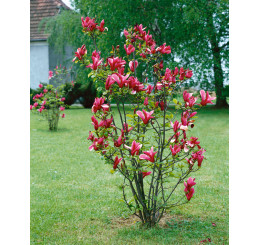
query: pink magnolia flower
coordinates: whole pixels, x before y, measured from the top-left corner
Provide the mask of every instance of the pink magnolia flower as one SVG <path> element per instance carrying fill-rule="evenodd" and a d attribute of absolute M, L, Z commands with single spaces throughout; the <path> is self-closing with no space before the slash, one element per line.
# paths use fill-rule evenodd
<path fill-rule="evenodd" d="M 189 158 L 185 158 L 189 164 L 190 166 L 190 168 L 191 170 L 194 164 L 193 160 L 191 159 L 193 158 L 187 159 Z"/>
<path fill-rule="evenodd" d="M 48 79 L 51 79 L 53 76 L 53 71 L 49 71 L 49 75 Z"/>
<path fill-rule="evenodd" d="M 175 144 L 173 148 L 171 144 L 170 147 L 170 149 L 172 153 L 173 157 L 174 156 L 181 151 L 181 147 L 182 146 L 178 145 Z"/>
<path fill-rule="evenodd" d="M 134 154 L 139 155 L 139 150 L 141 149 L 142 145 L 143 144 L 137 143 L 134 139 L 131 146 L 132 147 L 130 147 L 126 145 L 124 145 L 125 147 L 126 148 L 131 150 L 131 155 L 133 156 L 136 155 Z"/>
<path fill-rule="evenodd" d="M 63 97 L 59 100 L 61 101 L 65 101 L 65 97 Z"/>
<path fill-rule="evenodd" d="M 190 113 L 190 111 L 188 110 L 184 112 L 181 117 L 181 121 L 183 126 L 188 126 L 193 124 L 194 120 L 189 120 L 197 114 L 197 112 L 195 112 Z"/>
<path fill-rule="evenodd" d="M 170 54 L 171 52 L 171 47 L 170 46 L 166 46 L 166 43 L 163 44 L 163 45 L 157 48 L 157 52 L 158 51 L 163 54 Z"/>
<path fill-rule="evenodd" d="M 187 93 L 187 91 L 184 91 L 183 94 L 183 98 L 185 102 L 185 106 L 188 107 L 186 106 L 192 107 L 194 106 L 196 101 L 198 101 L 196 100 L 198 99 L 191 95 L 194 93 Z"/>
<path fill-rule="evenodd" d="M 164 76 L 164 80 L 168 82 L 168 86 L 169 85 L 172 83 L 176 83 L 175 75 L 173 74 L 173 70 L 172 72 L 169 68 L 166 68 L 165 74 Z"/>
<path fill-rule="evenodd" d="M 126 79 L 130 76 L 128 75 L 124 76 L 118 73 L 115 73 L 111 75 L 111 77 L 116 83 L 117 81 L 117 83 L 120 88 L 122 88 L 127 84 L 127 80 Z"/>
<path fill-rule="evenodd" d="M 188 201 L 190 201 L 190 200 L 192 197 L 195 191 L 193 187 L 196 183 L 193 181 L 195 181 L 195 177 L 194 179 L 190 177 L 189 177 L 186 183 L 185 181 L 184 184 L 185 188 L 184 191 Z"/>
<path fill-rule="evenodd" d="M 38 105 L 38 103 L 36 102 L 32 105 L 35 107 L 39 106 Z"/>
<path fill-rule="evenodd" d="M 185 69 L 184 71 L 183 67 L 181 67 L 179 72 L 180 76 L 179 75 L 179 80 L 182 80 L 180 81 L 184 80 L 185 76 Z"/>
<path fill-rule="evenodd" d="M 94 141 L 94 137 L 95 138 L 92 132 L 90 130 L 89 133 L 89 137 L 86 139 L 93 141 Z"/>
<path fill-rule="evenodd" d="M 210 103 L 211 104 L 215 104 L 211 101 L 214 100 L 216 99 L 216 97 L 211 97 L 208 92 L 207 90 L 206 94 L 204 90 L 201 90 L 200 92 L 202 101 L 201 101 L 200 105 L 205 106 Z"/>
<path fill-rule="evenodd" d="M 93 115 L 91 118 L 93 126 L 94 124 L 94 129 L 97 130 L 98 130 L 99 126 L 98 121 Z"/>
<path fill-rule="evenodd" d="M 124 131 L 128 133 L 129 132 L 134 128 L 132 127 L 128 128 L 128 124 L 126 123 L 124 123 L 123 126 Z"/>
<path fill-rule="evenodd" d="M 185 138 L 181 139 L 181 146 L 180 146 L 183 151 L 184 149 L 184 152 L 188 152 L 189 150 L 187 146 L 187 143 L 185 139 L 186 139 L 185 131 L 184 133 L 183 131 L 184 137 Z"/>
<path fill-rule="evenodd" d="M 122 159 L 123 158 L 118 158 L 118 156 L 116 156 L 113 164 L 113 169 L 115 170 Z"/>
<path fill-rule="evenodd" d="M 179 71 L 177 67 L 174 68 L 176 69 L 172 71 L 173 75 L 176 76 L 178 75 Z"/>
<path fill-rule="evenodd" d="M 101 32 L 103 32 L 105 30 L 104 25 L 105 24 L 104 19 L 103 19 L 100 24 L 100 26 L 95 27 Z"/>
<path fill-rule="evenodd" d="M 155 118 L 152 116 L 151 115 L 155 112 L 153 111 L 148 112 L 143 109 L 142 111 L 137 111 L 136 114 L 142 119 L 144 124 L 147 124 L 148 123 L 150 119 Z"/>
<path fill-rule="evenodd" d="M 94 31 L 96 29 L 97 23 L 95 23 L 95 18 L 86 17 L 85 20 L 82 16 L 81 19 L 84 32 L 85 31 Z"/>
<path fill-rule="evenodd" d="M 174 138 L 176 143 L 178 142 L 178 139 L 180 135 L 180 131 L 179 131 L 172 137 Z"/>
<path fill-rule="evenodd" d="M 30 105 L 30 110 L 34 109 L 33 108 L 33 105 Z"/>
<path fill-rule="evenodd" d="M 124 69 L 126 68 L 122 67 L 118 67 L 117 70 L 118 68 L 118 73 L 122 75 L 124 75 Z"/>
<path fill-rule="evenodd" d="M 155 41 L 152 39 L 152 35 L 149 35 L 149 31 L 148 34 L 145 35 L 144 38 L 143 38 L 146 43 L 146 46 L 150 46 L 148 47 L 153 46 L 155 45 Z"/>
<path fill-rule="evenodd" d="M 125 50 L 127 55 L 131 55 L 130 54 L 135 51 L 135 47 L 131 44 L 130 43 L 127 49 L 126 45 L 125 43 L 124 48 Z"/>
<path fill-rule="evenodd" d="M 39 108 L 38 111 L 41 113 L 43 110 L 43 108 Z"/>
<path fill-rule="evenodd" d="M 157 82 L 156 86 L 155 87 L 155 91 L 160 90 L 162 90 L 163 86 L 164 85 L 160 82 Z"/>
<path fill-rule="evenodd" d="M 148 85 L 146 91 L 147 94 L 150 94 L 152 91 L 154 87 L 155 86 Z"/>
<path fill-rule="evenodd" d="M 100 127 L 109 128 L 113 126 L 113 125 L 110 124 L 113 122 L 113 117 L 109 118 L 111 119 L 101 120 L 98 126 Z"/>
<path fill-rule="evenodd" d="M 46 89 L 44 89 L 43 92 L 46 93 L 49 91 Z"/>
<path fill-rule="evenodd" d="M 186 131 L 188 130 L 188 126 L 184 125 L 181 125 L 180 128 L 181 130 Z"/>
<path fill-rule="evenodd" d="M 109 110 L 109 106 L 106 104 L 104 104 L 104 100 L 106 100 L 102 97 L 100 98 L 95 98 L 95 100 L 92 107 L 92 113 L 96 113 L 97 111 L 102 109 L 103 111 L 107 111 Z"/>
<path fill-rule="evenodd" d="M 125 28 L 123 32 L 126 38 L 128 38 L 126 37 L 130 34 L 129 33 Z"/>
<path fill-rule="evenodd" d="M 39 88 L 42 88 L 44 86 L 41 84 L 39 84 Z"/>
<path fill-rule="evenodd" d="M 199 149 L 200 145 L 199 147 L 200 142 L 196 140 L 198 140 L 198 138 L 196 137 L 191 137 L 189 141 L 187 141 L 187 144 L 192 148 L 196 146 L 196 144 Z"/>
<path fill-rule="evenodd" d="M 59 110 L 62 111 L 66 110 L 65 109 L 65 107 L 60 106 Z"/>
<path fill-rule="evenodd" d="M 92 145 L 89 147 L 89 150 L 92 151 L 94 149 L 96 151 L 100 149 L 104 149 L 103 148 L 108 146 L 108 143 L 105 143 L 104 139 L 105 140 L 102 136 L 101 138 L 95 138 Z M 106 151 L 103 151 L 103 155 L 104 153 Z"/>
<path fill-rule="evenodd" d="M 144 105 L 147 106 L 149 104 L 148 99 L 148 97 L 146 97 L 144 101 Z"/>
<path fill-rule="evenodd" d="M 137 32 L 139 32 L 141 35 L 143 33 L 146 28 L 146 26 L 144 29 L 142 24 L 139 24 L 141 25 L 136 24 L 134 27 L 134 31 Z"/>
<path fill-rule="evenodd" d="M 163 60 L 161 60 L 161 62 L 159 64 L 159 69 L 163 69 L 164 67 Z"/>
<path fill-rule="evenodd" d="M 114 70 L 119 68 L 124 67 L 124 66 L 126 63 L 126 61 L 121 59 L 122 58 L 117 57 L 113 58 L 115 57 L 108 58 L 108 62 L 107 60 L 109 66 L 110 66 L 111 71 L 115 71 Z"/>
<path fill-rule="evenodd" d="M 129 89 L 130 87 L 132 90 L 131 94 L 136 94 L 138 92 L 146 90 L 144 89 L 144 85 L 138 81 L 138 79 L 132 76 L 130 77 L 129 77 L 127 82 L 128 82 Z"/>
<path fill-rule="evenodd" d="M 147 57 L 145 53 L 141 53 L 140 55 L 142 58 L 146 58 Z"/>
<path fill-rule="evenodd" d="M 115 147 L 119 147 L 125 142 L 124 137 L 124 132 L 122 128 L 121 130 L 121 134 L 115 142 L 114 140 L 114 145 Z"/>
<path fill-rule="evenodd" d="M 95 49 L 92 53 L 92 57 L 94 57 L 100 59 L 101 57 L 100 56 L 101 52 L 99 51 L 98 53 Z"/>
<path fill-rule="evenodd" d="M 44 100 L 41 105 L 44 106 L 46 103 L 46 101 Z"/>
<path fill-rule="evenodd" d="M 158 151 L 154 152 L 153 149 L 153 147 L 150 147 L 152 148 L 148 151 L 144 151 L 143 153 L 145 154 L 141 154 L 139 157 L 140 160 L 146 160 L 154 163 L 155 161 L 154 157 L 157 152 Z"/>
<path fill-rule="evenodd" d="M 185 77 L 187 78 L 191 78 L 193 74 L 192 71 L 192 70 L 187 69 L 186 72 Z"/>
<path fill-rule="evenodd" d="M 99 53 L 95 50 L 92 54 L 92 58 L 91 56 L 93 62 L 94 63 L 90 64 L 87 66 L 85 67 L 91 68 L 93 70 L 97 70 L 97 69 L 102 63 L 102 59 L 100 59 L 100 57 Z"/>
<path fill-rule="evenodd" d="M 204 158 L 203 153 L 207 152 L 206 151 L 205 149 L 202 149 L 194 153 L 192 153 L 192 158 L 193 160 L 197 160 L 198 163 L 198 167 L 201 167 L 202 162 Z"/>
<path fill-rule="evenodd" d="M 63 113 L 62 116 L 62 118 L 65 118 L 65 113 Z"/>
<path fill-rule="evenodd" d="M 143 178 L 144 178 L 152 173 L 151 171 L 149 172 L 142 172 L 142 174 Z"/>
<path fill-rule="evenodd" d="M 173 128 L 174 132 L 176 133 L 180 128 L 181 124 L 176 120 L 174 123 L 174 125 L 172 121 L 170 123 Z"/>
<path fill-rule="evenodd" d="M 183 93 L 183 98 L 185 102 L 188 102 L 193 93 L 189 93 L 185 90 Z"/>
<path fill-rule="evenodd" d="M 75 56 L 76 56 L 73 60 L 73 62 L 76 58 L 76 57 L 80 60 L 82 60 L 84 55 L 87 54 L 86 46 L 83 44 L 82 47 L 77 49 L 77 52 L 75 52 Z"/>
<path fill-rule="evenodd" d="M 165 105 L 164 101 L 160 101 L 160 105 L 161 111 L 164 111 L 166 104 Z"/>
<path fill-rule="evenodd" d="M 136 71 L 135 70 L 138 66 L 138 61 L 136 60 L 134 61 L 130 61 L 129 63 L 129 67 L 132 72 Z"/>
<path fill-rule="evenodd" d="M 109 110 L 109 105 L 107 104 L 103 104 L 102 106 L 102 110 L 104 113 L 105 115 Z"/>
<path fill-rule="evenodd" d="M 111 76 L 110 74 L 107 78 L 105 85 L 105 89 L 108 90 L 110 89 L 111 85 L 115 83 L 115 80 L 111 78 L 113 77 Z"/>
<path fill-rule="evenodd" d="M 155 48 L 155 44 L 153 44 L 152 46 L 151 44 L 151 49 L 147 48 L 146 51 L 150 54 L 155 54 L 157 50 Z"/>
<path fill-rule="evenodd" d="M 188 101 L 187 101 L 185 105 L 191 107 L 193 107 L 194 106 L 196 101 L 197 101 L 197 98 L 192 96 L 191 96 Z"/>

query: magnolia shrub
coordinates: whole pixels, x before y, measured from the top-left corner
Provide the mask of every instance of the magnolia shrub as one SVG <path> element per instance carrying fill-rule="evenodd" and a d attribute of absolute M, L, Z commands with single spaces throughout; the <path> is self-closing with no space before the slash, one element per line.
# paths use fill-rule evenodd
<path fill-rule="evenodd" d="M 83 32 L 91 37 L 96 48 L 89 57 L 85 44 L 75 52 L 74 62 L 79 63 L 91 70 L 89 75 L 96 83 L 98 89 L 102 91 L 102 97 L 96 98 L 92 108 L 93 115 L 91 118 L 94 129 L 90 132 L 88 138 L 92 143 L 89 149 L 103 156 L 106 162 L 113 165 L 111 172 L 118 172 L 123 178 L 122 190 L 124 202 L 132 212 L 141 219 L 142 223 L 150 227 L 159 222 L 165 210 L 181 205 L 190 201 L 194 193 L 195 178 L 189 176 L 200 168 L 204 158 L 205 149 L 201 147 L 197 137 L 187 136 L 194 126 L 198 109 L 212 102 L 216 98 L 210 97 L 209 92 L 201 91 L 201 102 L 197 102 L 199 98 L 186 91 L 183 92 L 183 103 L 173 99 L 176 90 L 182 86 L 186 80 L 191 78 L 193 74 L 191 70 L 182 68 L 164 68 L 163 56 L 171 53 L 171 48 L 165 43 L 159 47 L 142 25 L 137 25 L 123 32 L 126 39 L 123 47 L 126 55 L 122 56 L 119 47 L 113 48 L 110 57 L 102 57 L 95 41 L 108 29 L 104 27 L 104 20 L 98 25 L 94 19 L 87 17 L 82 19 Z M 115 104 L 115 108 L 111 107 L 111 101 Z M 125 104 L 129 102 L 129 107 Z"/>

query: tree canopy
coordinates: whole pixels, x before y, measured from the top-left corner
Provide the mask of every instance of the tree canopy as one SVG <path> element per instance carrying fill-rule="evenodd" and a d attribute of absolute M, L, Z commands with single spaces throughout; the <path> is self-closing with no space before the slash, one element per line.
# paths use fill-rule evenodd
<path fill-rule="evenodd" d="M 111 0 L 107 1 L 99 0 L 73 0 L 74 11 L 62 11 L 59 15 L 54 17 L 48 21 L 47 28 L 51 33 L 49 40 L 50 44 L 55 46 L 58 51 L 63 52 L 64 44 L 68 43 L 76 48 L 80 47 L 83 43 L 91 43 L 82 32 L 81 23 L 81 16 L 96 17 L 97 22 L 105 19 L 105 24 L 108 28 L 108 33 L 105 38 L 98 41 L 98 46 L 100 46 L 104 55 L 108 55 L 113 45 L 121 45 L 124 39 L 123 30 L 136 24 L 142 24 L 150 31 L 158 45 L 165 43 L 171 46 L 172 53 L 163 61 L 170 66 L 182 66 L 191 68 L 195 75 L 193 85 L 206 89 L 211 90 L 215 89 L 217 98 L 217 106 L 226 106 L 227 104 L 223 90 L 228 77 L 227 74 L 229 60 L 228 56 L 229 52 L 229 5 L 228 0 L 150 0 L 146 1 L 142 0 Z M 89 46 L 92 52 L 94 47 Z M 124 52 L 122 47 L 120 52 Z"/>

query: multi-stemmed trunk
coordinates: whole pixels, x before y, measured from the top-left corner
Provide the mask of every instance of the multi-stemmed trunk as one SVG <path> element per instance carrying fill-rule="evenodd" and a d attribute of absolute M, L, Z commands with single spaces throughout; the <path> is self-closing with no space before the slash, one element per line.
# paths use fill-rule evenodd
<path fill-rule="evenodd" d="M 48 118 L 49 130 L 54 131 L 56 131 L 58 127 L 59 118 L 60 114 L 59 109 L 56 107 L 51 108 L 53 109 L 48 110 Z"/>

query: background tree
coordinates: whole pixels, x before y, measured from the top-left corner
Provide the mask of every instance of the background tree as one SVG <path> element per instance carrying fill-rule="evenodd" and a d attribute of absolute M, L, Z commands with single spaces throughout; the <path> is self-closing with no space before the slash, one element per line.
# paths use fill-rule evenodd
<path fill-rule="evenodd" d="M 139 0 L 111 0 L 107 1 L 97 0 L 92 1 L 86 0 L 73 0 L 73 4 L 75 11 L 63 11 L 60 15 L 56 16 L 48 21 L 47 28 L 52 34 L 49 39 L 50 44 L 53 45 L 61 52 L 66 42 L 75 47 L 79 47 L 81 43 L 89 42 L 80 29 L 81 16 L 88 16 L 95 17 L 99 20 L 106 19 L 105 25 L 109 27 L 106 38 L 99 41 L 98 46 L 101 46 L 103 54 L 107 55 L 112 44 L 122 45 L 124 39 L 123 30 L 129 26 L 141 23 L 148 28 L 159 46 L 165 42 L 171 44 L 173 52 L 164 59 L 164 63 L 170 66 L 186 66 L 191 68 L 196 75 L 193 83 L 188 85 L 211 90 L 215 89 L 217 100 L 216 104 L 218 107 L 227 106 L 226 98 L 224 90 L 224 84 L 227 79 L 228 75 L 226 71 L 228 67 L 228 53 L 229 13 L 228 0 L 151 0 L 147 1 Z M 94 47 L 87 47 L 89 52 L 93 51 Z M 121 52 L 125 52 L 123 48 L 120 48 Z"/>

